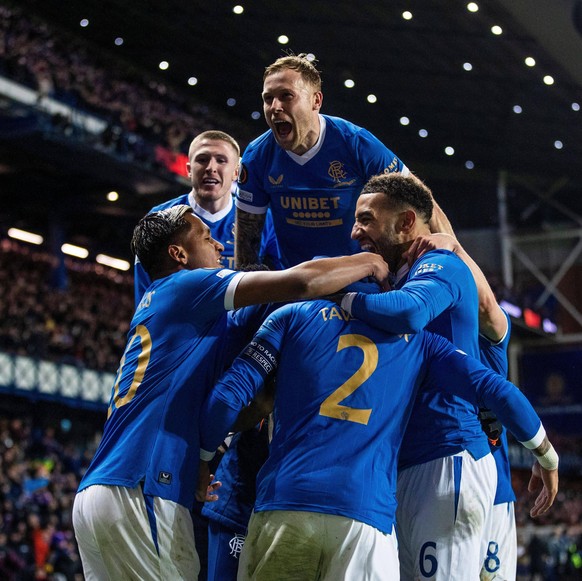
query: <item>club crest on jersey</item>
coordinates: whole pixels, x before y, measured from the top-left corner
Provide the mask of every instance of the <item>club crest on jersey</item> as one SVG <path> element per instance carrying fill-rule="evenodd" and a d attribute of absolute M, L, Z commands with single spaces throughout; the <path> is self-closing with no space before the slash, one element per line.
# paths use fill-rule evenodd
<path fill-rule="evenodd" d="M 328 170 L 328 174 L 334 181 L 334 187 L 349 186 L 353 184 L 356 180 L 354 179 L 350 180 L 346 180 L 347 174 L 344 169 L 344 164 L 337 160 L 331 162 Z"/>
<path fill-rule="evenodd" d="M 435 272 L 439 271 L 443 269 L 443 266 L 439 264 L 433 263 L 425 263 L 427 264 L 422 264 L 415 272 L 414 274 L 417 275 L 431 272 Z"/>
<path fill-rule="evenodd" d="M 274 186 L 278 186 L 282 183 L 284 175 L 282 174 L 275 178 L 273 178 L 270 174 L 268 177 L 269 182 Z"/>
<path fill-rule="evenodd" d="M 172 475 L 170 472 L 160 471 L 159 474 L 158 478 L 158 482 L 162 484 L 171 484 L 172 480 Z"/>

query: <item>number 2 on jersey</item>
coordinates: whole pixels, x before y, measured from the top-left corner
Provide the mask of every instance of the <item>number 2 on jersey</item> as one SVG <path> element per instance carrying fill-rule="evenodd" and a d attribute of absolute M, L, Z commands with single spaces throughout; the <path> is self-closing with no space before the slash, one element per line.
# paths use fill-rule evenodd
<path fill-rule="evenodd" d="M 320 407 L 320 415 L 333 418 L 367 425 L 373 409 L 359 409 L 342 405 L 339 403 L 356 391 L 374 372 L 378 363 L 378 350 L 375 344 L 365 336 L 357 334 L 347 334 L 339 337 L 337 351 L 350 347 L 357 347 L 364 353 L 364 359 L 359 369 L 323 401 Z"/>

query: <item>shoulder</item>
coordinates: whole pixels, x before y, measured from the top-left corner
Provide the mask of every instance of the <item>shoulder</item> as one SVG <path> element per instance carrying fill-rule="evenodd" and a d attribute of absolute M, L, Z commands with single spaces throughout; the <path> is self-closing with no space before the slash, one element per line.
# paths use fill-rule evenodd
<path fill-rule="evenodd" d="M 450 280 L 454 277 L 455 279 L 460 278 L 473 279 L 470 270 L 464 262 L 454 253 L 450 251 L 442 249 L 436 249 L 428 252 L 421 257 L 411 266 L 409 278 L 416 278 L 427 275 L 432 277 L 437 276 L 445 280 Z"/>
<path fill-rule="evenodd" d="M 181 196 L 177 197 L 155 206 L 151 209 L 149 213 L 153 213 L 154 212 L 159 211 L 173 207 L 182 204 L 189 205 L 189 193 L 188 193 Z"/>
<path fill-rule="evenodd" d="M 249 143 L 245 150 L 243 154 L 243 161 L 249 158 L 254 158 L 267 148 L 271 146 L 275 141 L 270 129 Z"/>

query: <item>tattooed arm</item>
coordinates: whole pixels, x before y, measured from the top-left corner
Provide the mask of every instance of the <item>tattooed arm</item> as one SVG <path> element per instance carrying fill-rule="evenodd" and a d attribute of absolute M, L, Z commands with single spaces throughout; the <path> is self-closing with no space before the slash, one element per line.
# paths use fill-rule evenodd
<path fill-rule="evenodd" d="M 237 208 L 236 213 L 235 242 L 235 268 L 239 269 L 251 264 L 257 264 L 259 261 L 259 252 L 262 232 L 265 221 L 266 214 L 253 214 Z"/>

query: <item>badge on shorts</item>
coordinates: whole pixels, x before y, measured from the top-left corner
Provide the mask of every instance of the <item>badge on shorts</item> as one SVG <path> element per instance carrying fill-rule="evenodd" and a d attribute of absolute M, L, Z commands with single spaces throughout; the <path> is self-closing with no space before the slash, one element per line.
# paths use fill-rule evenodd
<path fill-rule="evenodd" d="M 160 471 L 159 474 L 158 478 L 158 482 L 162 484 L 171 484 L 172 478 L 172 474 L 168 472 L 162 471 Z"/>

